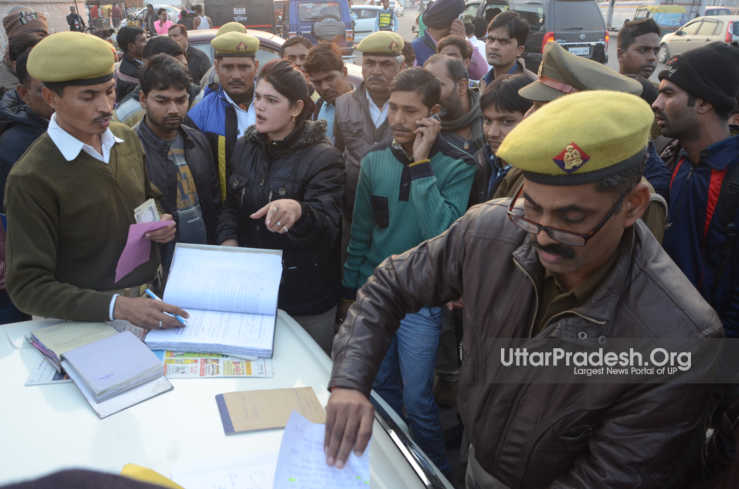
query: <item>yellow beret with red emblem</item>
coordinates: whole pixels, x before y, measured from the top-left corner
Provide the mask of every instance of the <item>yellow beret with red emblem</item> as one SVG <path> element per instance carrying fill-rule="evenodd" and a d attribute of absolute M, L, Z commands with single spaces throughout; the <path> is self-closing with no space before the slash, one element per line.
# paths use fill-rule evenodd
<path fill-rule="evenodd" d="M 359 44 L 356 49 L 365 54 L 374 55 L 397 56 L 402 54 L 405 41 L 399 34 L 391 31 L 377 31 L 364 38 Z"/>
<path fill-rule="evenodd" d="M 214 57 L 254 57 L 259 48 L 259 38 L 240 32 L 233 31 L 216 36 L 211 42 L 214 52 Z"/>
<path fill-rule="evenodd" d="M 46 83 L 61 83 L 81 85 L 92 85 L 106 82 L 113 77 L 115 58 L 112 45 L 96 36 L 79 32 L 68 31 L 53 34 L 46 37 L 33 47 L 29 55 L 27 63 L 27 70 L 31 77 Z"/>
<path fill-rule="evenodd" d="M 595 182 L 626 169 L 643 165 L 646 158 L 646 149 L 654 116 L 650 106 L 640 97 L 622 92 L 595 90 L 566 95 L 545 105 L 525 119 L 506 136 L 495 155 L 512 166 L 521 169 L 527 179 L 547 185 L 577 185 Z"/>
<path fill-rule="evenodd" d="M 242 24 L 238 22 L 232 21 L 224 24 L 217 30 L 216 35 L 217 36 L 231 32 L 236 32 L 247 33 L 247 28 Z"/>

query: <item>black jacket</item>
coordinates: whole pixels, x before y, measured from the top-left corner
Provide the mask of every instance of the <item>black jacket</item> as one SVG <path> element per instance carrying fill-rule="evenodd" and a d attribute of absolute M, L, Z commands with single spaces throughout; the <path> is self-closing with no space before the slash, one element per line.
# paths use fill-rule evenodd
<path fill-rule="evenodd" d="M 139 80 L 139 70 L 142 65 L 139 61 L 130 59 L 127 55 L 124 55 L 118 68 L 118 73 L 124 75 L 124 78 L 117 74 L 116 85 L 116 101 L 120 103 L 128 94 L 138 86 L 138 82 L 134 82 L 133 79 Z"/>
<path fill-rule="evenodd" d="M 4 192 L 6 180 L 13 165 L 33 142 L 37 138 L 46 131 L 49 121 L 40 117 L 34 113 L 30 109 L 20 98 L 15 89 L 6 92 L 0 102 L 0 205 L 4 210 Z"/>
<path fill-rule="evenodd" d="M 185 150 L 185 157 L 193 177 L 198 195 L 200 205 L 207 232 L 208 244 L 216 244 L 216 228 L 221 207 L 213 158 L 208 142 L 204 135 L 198 130 L 182 124 L 180 130 L 184 140 Z M 146 165 L 150 181 L 161 192 L 162 196 L 160 200 L 163 210 L 177 218 L 177 171 L 175 165 L 167 157 L 170 146 L 169 142 L 159 139 L 143 120 L 134 127 L 143 145 L 146 157 Z M 174 247 L 174 242 L 162 249 L 162 262 L 168 266 Z"/>
<path fill-rule="evenodd" d="M 283 141 L 271 143 L 252 126 L 236 144 L 229 174 L 227 200 L 218 225 L 218 242 L 236 238 L 240 246 L 283 250 L 283 275 L 278 305 L 292 315 L 320 314 L 337 304 L 340 286 L 339 246 L 344 182 L 343 162 L 340 154 L 329 142 L 325 134 L 326 121 L 307 121 Z M 302 216 L 287 234 L 274 233 L 266 229 L 263 219 L 252 220 L 249 216 L 272 200 L 293 199 L 301 203 Z"/>
<path fill-rule="evenodd" d="M 190 45 L 186 52 L 186 56 L 188 63 L 188 70 L 191 75 L 193 83 L 197 84 L 200 88 L 200 82 L 202 78 L 211 66 L 210 58 L 202 51 Z"/>

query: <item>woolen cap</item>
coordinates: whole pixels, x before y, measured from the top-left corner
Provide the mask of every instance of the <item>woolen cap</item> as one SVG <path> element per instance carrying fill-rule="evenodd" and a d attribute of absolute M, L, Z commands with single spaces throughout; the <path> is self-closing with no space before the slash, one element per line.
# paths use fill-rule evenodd
<path fill-rule="evenodd" d="M 48 35 L 48 25 L 46 17 L 41 13 L 26 7 L 20 7 L 11 10 L 9 14 L 3 18 L 3 24 L 6 34 L 9 39 L 17 35 L 33 32 L 41 32 Z"/>
<path fill-rule="evenodd" d="M 422 19 L 424 24 L 429 27 L 442 29 L 450 26 L 453 21 L 464 11 L 465 4 L 464 0 L 436 0 L 428 6 L 423 14 Z"/>
<path fill-rule="evenodd" d="M 642 85 L 637 81 L 621 74 L 606 66 L 595 61 L 572 54 L 557 43 L 553 42 L 545 46 L 537 80 L 519 90 L 519 95 L 527 99 L 535 101 L 548 102 L 567 94 L 587 90 L 610 90 L 640 95 L 643 89 Z"/>
<path fill-rule="evenodd" d="M 506 136 L 495 155 L 512 166 L 521 169 L 529 180 L 548 185 L 578 185 L 595 182 L 628 168 L 643 164 L 654 116 L 650 106 L 640 97 L 620 92 L 592 90 L 565 96 L 545 105 L 525 119 Z"/>
<path fill-rule="evenodd" d="M 27 61 L 27 71 L 32 77 L 46 83 L 70 83 L 80 85 L 90 85 L 102 83 L 113 77 L 115 57 L 111 44 L 94 35 L 77 32 L 68 31 L 49 35 L 32 48 Z"/>
<path fill-rule="evenodd" d="M 660 81 L 666 79 L 680 87 L 691 95 L 704 99 L 716 107 L 730 110 L 735 106 L 737 94 L 739 87 L 739 48 L 731 46 L 722 42 L 714 42 L 699 48 L 688 51 L 669 60 L 667 64 L 668 68 L 659 74 Z"/>

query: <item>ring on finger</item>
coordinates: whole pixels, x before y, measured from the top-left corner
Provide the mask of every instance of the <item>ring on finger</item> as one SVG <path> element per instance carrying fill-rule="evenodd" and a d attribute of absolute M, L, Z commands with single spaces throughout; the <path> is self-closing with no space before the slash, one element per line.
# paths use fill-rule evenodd
<path fill-rule="evenodd" d="M 162 324 L 162 320 L 159 320 L 158 324 L 158 328 L 161 329 L 163 327 Z"/>

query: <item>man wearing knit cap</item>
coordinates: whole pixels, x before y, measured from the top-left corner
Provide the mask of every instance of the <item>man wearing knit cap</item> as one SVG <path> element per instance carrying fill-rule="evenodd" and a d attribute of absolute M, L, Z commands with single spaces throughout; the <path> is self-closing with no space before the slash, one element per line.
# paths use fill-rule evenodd
<path fill-rule="evenodd" d="M 18 83 L 18 79 L 15 75 L 15 62 L 18 56 L 34 45 L 41 39 L 48 35 L 48 26 L 46 18 L 43 14 L 26 7 L 14 7 L 3 20 L 3 26 L 8 42 L 2 65 L 0 65 L 0 88 L 8 90 L 15 88 Z"/>
<path fill-rule="evenodd" d="M 372 380 L 403 315 L 424 306 L 438 306 L 462 296 L 464 304 L 464 355 L 458 395 L 460 414 L 470 442 L 466 481 L 467 489 L 558 489 L 695 487 L 687 477 L 700 469 L 707 443 L 706 427 L 713 414 L 715 387 L 707 383 L 716 359 L 702 355 L 716 346 L 708 338 L 721 338 L 721 322 L 639 219 L 649 203 L 649 190 L 641 181 L 653 114 L 647 103 L 632 94 L 591 91 L 559 98 L 523 121 L 506 136 L 497 154 L 525 174 L 524 188 L 515 198 L 495 200 L 473 207 L 444 233 L 404 253 L 387 258 L 362 287 L 334 341 L 330 397 L 326 407 L 326 463 L 342 466 L 350 451 L 364 451 L 371 433 L 374 409 L 368 399 Z M 673 376 L 647 379 L 628 368 L 620 373 L 596 369 L 580 374 L 571 363 L 552 361 L 552 354 L 583 356 L 602 349 L 626 359 L 629 350 L 651 351 L 642 343 L 669 337 L 679 349 L 693 344 L 692 366 Z"/>
<path fill-rule="evenodd" d="M 389 143 L 393 137 L 387 118 L 391 82 L 401 70 L 404 61 L 403 52 L 404 41 L 399 34 L 389 31 L 374 32 L 361 41 L 357 48 L 362 54 L 362 69 L 363 81 L 357 89 L 336 99 L 334 134 L 336 147 L 343 152 L 345 163 L 344 221 L 342 250 L 346 249 L 355 197 L 355 192 L 359 174 L 360 162 L 372 146 L 379 143 Z"/>
<path fill-rule="evenodd" d="M 214 52 L 214 67 L 221 85 L 218 89 L 209 93 L 198 103 L 192 107 L 188 113 L 190 120 L 209 138 L 218 166 L 218 172 L 221 197 L 225 201 L 228 162 L 236 141 L 247 128 L 256 123 L 256 113 L 253 105 L 254 81 L 260 64 L 254 57 L 259 48 L 259 38 L 237 31 L 232 31 L 216 36 L 211 42 Z"/>
<path fill-rule="evenodd" d="M 122 277 L 116 278 L 116 265 L 126 243 L 130 224 L 135 224 L 134 209 L 154 195 L 146 173 L 142 149 L 136 134 L 125 126 L 110 121 L 115 100 L 114 57 L 110 44 L 95 36 L 76 32 L 62 32 L 47 37 L 34 47 L 29 56 L 27 66 L 29 75 L 43 82 L 42 96 L 54 110 L 46 133 L 35 142 L 14 166 L 7 181 L 5 200 L 7 219 L 7 287 L 12 300 L 20 310 L 33 315 L 79 321 L 99 321 L 123 319 L 146 328 L 177 327 L 179 323 L 164 312 L 184 314 L 180 308 L 141 297 L 146 287 L 159 287 L 159 246 L 151 246 L 149 259 Z M 167 243 L 175 237 L 175 226 L 171 215 L 163 214 L 165 226 L 146 234 L 145 238 L 155 243 Z"/>
<path fill-rule="evenodd" d="M 672 175 L 669 185 L 669 202 L 673 225 L 665 232 L 664 247 L 676 263 L 718 313 L 728 336 L 739 336 L 739 258 L 737 241 L 739 180 L 739 136 L 730 136 L 728 117 L 735 106 L 739 82 L 739 50 L 720 41 L 688 52 L 670 60 L 666 70 L 660 73 L 659 95 L 653 106 L 658 125 L 663 135 L 678 140 L 680 149 L 671 163 Z"/>

